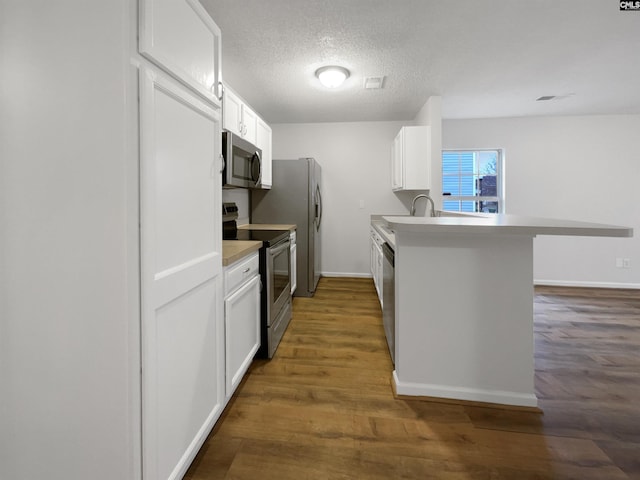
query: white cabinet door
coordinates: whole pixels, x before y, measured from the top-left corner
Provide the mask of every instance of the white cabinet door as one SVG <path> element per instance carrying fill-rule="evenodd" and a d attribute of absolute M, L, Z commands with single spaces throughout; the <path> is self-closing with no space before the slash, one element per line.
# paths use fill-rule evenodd
<path fill-rule="evenodd" d="M 377 258 L 375 242 L 375 238 L 372 231 L 370 235 L 370 270 L 375 284 L 377 281 Z M 377 289 L 377 284 L 376 287 Z"/>
<path fill-rule="evenodd" d="M 220 167 L 221 137 L 219 109 L 198 98 L 173 80 L 149 68 L 142 68 L 140 73 L 141 157 L 140 174 L 142 386 L 143 477 L 150 479 L 181 478 L 222 411 L 224 398 L 224 347 L 221 242 L 221 188 Z"/>
<path fill-rule="evenodd" d="M 291 273 L 291 294 L 293 295 L 297 287 L 297 244 L 292 244 L 290 248 L 291 264 L 290 263 Z"/>
<path fill-rule="evenodd" d="M 397 190 L 429 190 L 431 186 L 431 128 L 427 126 L 408 126 L 402 127 L 395 139 L 392 157 L 392 189 Z"/>
<path fill-rule="evenodd" d="M 374 282 L 374 284 L 381 306 L 383 303 L 383 295 L 382 291 L 383 285 L 383 252 L 381 246 L 382 240 L 372 226 L 370 232 L 370 268 Z"/>
<path fill-rule="evenodd" d="M 246 103 L 225 84 L 222 95 L 223 101 L 223 128 L 241 137 L 254 145 L 257 145 L 258 125 L 258 116 Z"/>
<path fill-rule="evenodd" d="M 213 103 L 218 103 L 220 75 L 221 37 L 220 30 L 198 0 L 140 0 L 139 25 L 139 49 L 140 53 L 188 85 Z"/>
<path fill-rule="evenodd" d="M 257 125 L 256 146 L 261 149 L 262 153 L 261 176 L 261 180 L 259 186 L 266 189 L 271 188 L 272 184 L 272 130 L 270 126 L 260 118 L 258 116 Z"/>
<path fill-rule="evenodd" d="M 402 144 L 403 130 L 400 131 L 394 140 L 392 148 L 392 187 L 394 190 L 402 188 L 403 184 L 403 163 Z"/>
<path fill-rule="evenodd" d="M 225 299 L 226 376 L 226 394 L 227 398 L 231 397 L 250 365 L 260 345 L 261 340 L 260 323 L 260 275 L 256 275 Z"/>
<path fill-rule="evenodd" d="M 384 261 L 384 255 L 382 250 L 380 246 L 376 244 L 376 258 L 377 262 L 376 271 L 376 286 L 379 300 L 382 308 L 384 303 L 383 296 L 383 283 Z"/>
<path fill-rule="evenodd" d="M 242 109 L 243 105 L 241 100 L 229 89 L 225 87 L 223 91 L 223 128 L 231 132 L 236 135 L 242 136 L 243 129 L 242 120 Z"/>
<path fill-rule="evenodd" d="M 255 146 L 257 141 L 257 115 L 250 107 L 243 102 L 241 98 L 225 85 L 223 92 L 223 128 L 230 131 L 235 134 L 240 136 Z"/>
<path fill-rule="evenodd" d="M 245 103 L 242 106 L 242 115 L 243 133 L 243 137 L 249 142 L 255 146 L 257 142 L 257 116 L 255 112 L 249 107 Z"/>

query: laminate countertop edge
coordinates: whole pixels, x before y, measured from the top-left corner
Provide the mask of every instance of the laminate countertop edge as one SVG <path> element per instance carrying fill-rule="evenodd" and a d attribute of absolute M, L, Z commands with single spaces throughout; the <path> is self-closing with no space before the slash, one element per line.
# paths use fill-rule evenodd
<path fill-rule="evenodd" d="M 259 250 L 262 245 L 262 241 L 236 240 L 223 240 L 223 244 L 222 248 L 223 258 L 222 260 L 223 266 L 227 266 Z"/>

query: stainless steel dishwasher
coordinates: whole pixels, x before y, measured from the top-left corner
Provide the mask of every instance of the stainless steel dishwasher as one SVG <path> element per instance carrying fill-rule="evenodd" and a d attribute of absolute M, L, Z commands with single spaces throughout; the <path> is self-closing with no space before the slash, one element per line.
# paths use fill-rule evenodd
<path fill-rule="evenodd" d="M 384 258 L 383 267 L 383 324 L 392 362 L 395 364 L 395 271 L 395 254 L 393 249 L 389 243 L 383 243 L 382 248 Z"/>

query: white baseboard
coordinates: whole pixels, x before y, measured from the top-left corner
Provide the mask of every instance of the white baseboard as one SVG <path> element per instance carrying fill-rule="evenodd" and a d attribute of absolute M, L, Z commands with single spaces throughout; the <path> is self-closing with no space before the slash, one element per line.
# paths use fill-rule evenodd
<path fill-rule="evenodd" d="M 640 283 L 626 283 L 604 282 L 573 281 L 550 280 L 540 279 L 534 279 L 534 285 L 547 286 L 577 287 L 592 288 L 624 289 L 640 289 Z"/>
<path fill-rule="evenodd" d="M 372 278 L 372 274 L 370 273 L 355 273 L 333 272 L 321 272 L 321 276 L 326 277 L 340 277 L 363 278 Z"/>
<path fill-rule="evenodd" d="M 407 382 L 401 382 L 398 378 L 395 369 L 393 372 L 393 379 L 395 390 L 398 395 L 433 397 L 458 400 L 482 402 L 505 405 L 529 407 L 538 407 L 537 397 L 533 394 L 527 394 L 514 392 L 495 390 L 488 390 L 444 385 L 422 384 Z"/>

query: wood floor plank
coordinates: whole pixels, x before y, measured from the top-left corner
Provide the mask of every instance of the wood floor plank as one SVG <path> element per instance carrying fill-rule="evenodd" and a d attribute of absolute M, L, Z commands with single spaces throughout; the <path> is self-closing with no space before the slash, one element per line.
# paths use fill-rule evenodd
<path fill-rule="evenodd" d="M 486 480 L 557 479 L 640 480 L 640 292 L 633 290 L 613 290 L 537 287 L 534 303 L 535 363 L 535 387 L 543 413 L 490 408 L 480 405 L 445 404 L 410 398 L 395 398 L 391 386 L 392 366 L 385 341 L 379 305 L 371 279 L 322 278 L 314 298 L 294 298 L 293 319 L 273 360 L 256 360 L 184 478 L 191 480 L 244 479 L 417 479 Z"/>

